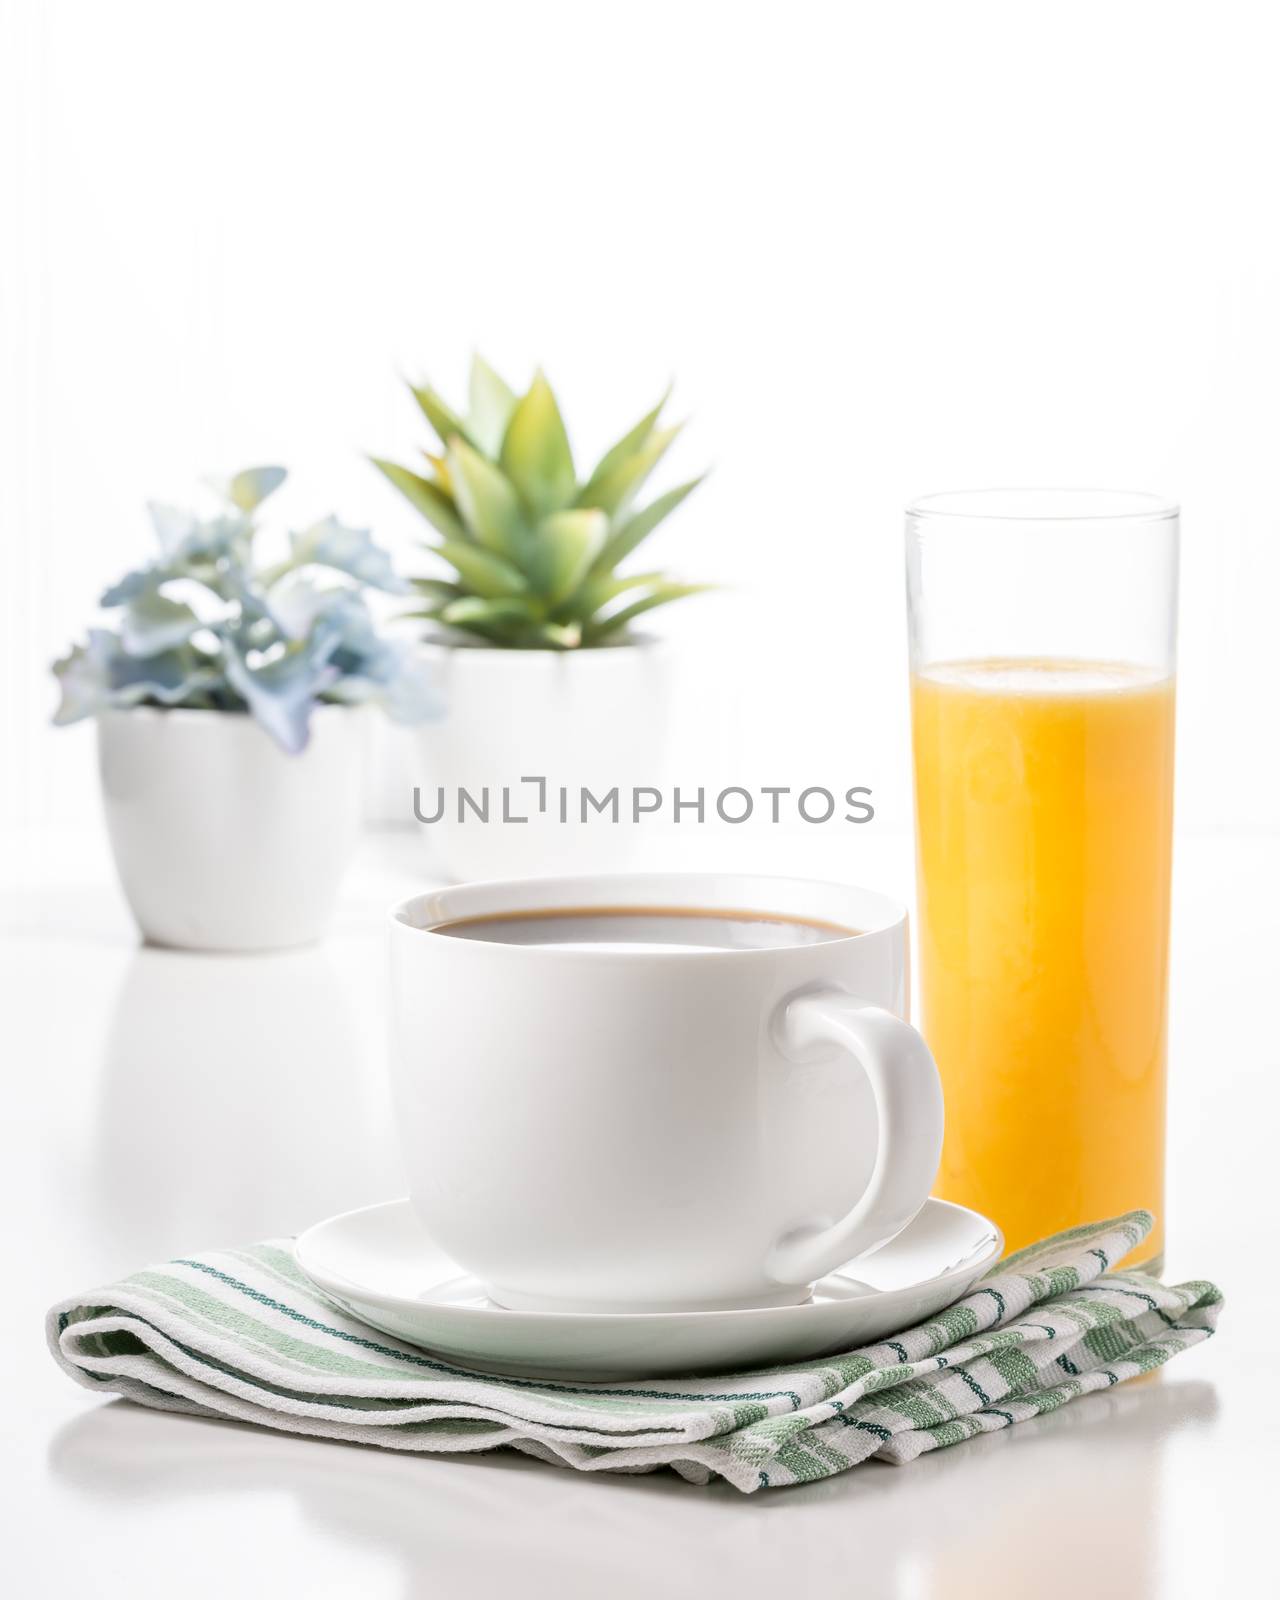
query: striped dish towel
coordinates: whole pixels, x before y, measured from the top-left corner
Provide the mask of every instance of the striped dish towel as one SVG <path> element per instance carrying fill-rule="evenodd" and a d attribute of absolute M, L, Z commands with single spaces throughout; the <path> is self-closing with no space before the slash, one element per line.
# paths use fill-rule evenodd
<path fill-rule="evenodd" d="M 1108 1270 L 1147 1235 L 1152 1217 L 1135 1211 L 1117 1219 L 1069 1231 L 1005 1259 L 972 1292 L 929 1322 L 870 1347 L 789 1367 L 654 1383 L 588 1384 L 478 1376 L 373 1330 L 342 1312 L 304 1277 L 286 1240 L 171 1261 L 51 1308 L 46 1326 L 54 1358 L 78 1383 L 160 1409 L 253 1422 L 274 1429 L 425 1453 L 473 1452 L 508 1447 L 575 1470 L 634 1473 L 669 1467 L 696 1484 L 721 1476 L 744 1492 L 828 1477 L 873 1458 L 901 1466 L 928 1452 L 1044 1414 L 1084 1394 L 1150 1371 L 1212 1334 L 1222 1301 L 1217 1288 L 1200 1280 L 1169 1287 L 1141 1273 Z"/>

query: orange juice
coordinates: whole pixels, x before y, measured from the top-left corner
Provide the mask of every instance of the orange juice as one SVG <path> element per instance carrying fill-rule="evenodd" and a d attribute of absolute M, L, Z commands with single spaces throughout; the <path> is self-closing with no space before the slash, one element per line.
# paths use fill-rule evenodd
<path fill-rule="evenodd" d="M 1165 1055 L 1174 728 L 1174 680 L 1125 666 L 1066 661 L 987 660 L 930 666 L 912 684 L 924 1034 L 934 1053 L 945 1085 L 946 1131 L 938 1194 L 975 1207 L 998 1221 L 1011 1251 L 1056 1230 L 1143 1205 L 1156 1213 L 1157 1225 L 1142 1247 L 1146 1261 L 1162 1254 Z"/>

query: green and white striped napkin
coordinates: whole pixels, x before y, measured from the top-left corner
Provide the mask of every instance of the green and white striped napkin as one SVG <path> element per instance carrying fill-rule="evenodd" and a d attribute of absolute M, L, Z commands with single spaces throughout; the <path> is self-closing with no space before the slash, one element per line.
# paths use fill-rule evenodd
<path fill-rule="evenodd" d="M 1150 1214 L 1137 1213 L 1069 1231 L 1007 1258 L 969 1294 L 929 1322 L 863 1349 L 787 1367 L 651 1383 L 589 1384 L 478 1376 L 369 1328 L 342 1312 L 303 1276 L 285 1239 L 175 1260 L 53 1307 L 46 1323 L 57 1362 L 79 1383 L 161 1409 L 251 1422 L 279 1430 L 426 1453 L 472 1452 L 507 1447 L 577 1470 L 634 1473 L 669 1467 L 696 1484 L 720 1475 L 744 1492 L 829 1477 L 872 1458 L 895 1463 L 1042 1415 L 1084 1394 L 1150 1371 L 1212 1334 L 1222 1302 L 1217 1288 L 1202 1280 L 1170 1287 L 1141 1273 L 1110 1271 L 1150 1230 Z"/>

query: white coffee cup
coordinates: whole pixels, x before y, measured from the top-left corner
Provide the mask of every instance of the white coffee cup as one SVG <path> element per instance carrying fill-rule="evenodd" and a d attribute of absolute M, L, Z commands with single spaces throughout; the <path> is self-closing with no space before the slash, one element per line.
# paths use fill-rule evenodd
<path fill-rule="evenodd" d="M 461 885 L 417 895 L 392 912 L 393 1044 L 398 1107 L 413 1202 L 432 1236 L 503 1305 L 518 1309 L 630 1311 L 777 1305 L 802 1301 L 817 1279 L 896 1236 L 927 1199 L 940 1155 L 944 1111 L 938 1073 L 921 1036 L 906 1023 L 907 918 L 901 905 L 865 889 L 771 877 L 679 874 L 519 880 Z M 520 944 L 431 932 L 447 922 L 524 912 L 620 906 L 754 913 L 859 931 L 775 948 L 708 949 Z"/>

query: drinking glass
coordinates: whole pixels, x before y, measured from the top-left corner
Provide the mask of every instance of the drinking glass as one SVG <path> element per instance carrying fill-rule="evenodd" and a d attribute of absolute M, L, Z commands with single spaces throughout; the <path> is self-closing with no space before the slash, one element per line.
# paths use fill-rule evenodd
<path fill-rule="evenodd" d="M 991 1215 L 1014 1250 L 1054 1231 L 1142 1206 L 1154 1211 L 1157 1223 L 1134 1262 L 1159 1271 L 1163 1252 L 1164 1110 L 1174 745 L 1178 508 L 1145 494 L 1065 490 L 1001 490 L 929 495 L 907 511 L 907 565 L 923 1028 L 943 1079 L 947 1120 L 938 1193 Z"/>

